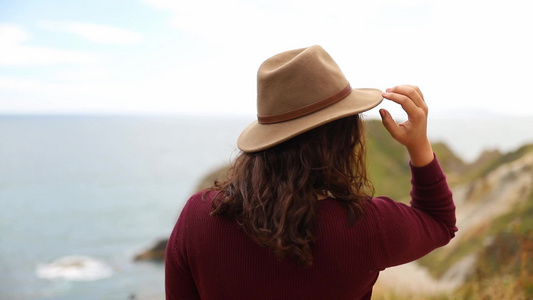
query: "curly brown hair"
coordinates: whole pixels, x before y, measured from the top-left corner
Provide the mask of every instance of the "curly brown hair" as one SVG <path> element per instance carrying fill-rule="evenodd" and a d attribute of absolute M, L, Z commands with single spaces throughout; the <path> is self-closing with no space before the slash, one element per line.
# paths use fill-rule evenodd
<path fill-rule="evenodd" d="M 342 203 L 346 209 L 349 223 L 353 224 L 364 212 L 364 205 L 370 198 L 375 190 L 367 177 L 363 123 L 359 114 L 331 122 L 309 131 L 278 145 L 260 152 L 242 153 L 236 158 L 225 181 L 217 181 L 211 190 L 218 191 L 212 201 L 213 208 L 212 215 L 236 219 L 250 237 L 258 244 L 271 250 L 280 259 L 289 257 L 297 260 L 301 265 L 309 266 L 313 263 L 312 247 L 316 239 L 316 217 L 318 209 L 318 195 L 329 195 Z"/>

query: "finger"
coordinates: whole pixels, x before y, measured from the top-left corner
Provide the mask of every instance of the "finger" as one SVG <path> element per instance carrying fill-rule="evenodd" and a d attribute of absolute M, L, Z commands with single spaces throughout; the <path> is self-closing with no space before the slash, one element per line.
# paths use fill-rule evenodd
<path fill-rule="evenodd" d="M 393 92 L 388 92 L 392 89 L 387 89 L 387 91 L 382 94 L 383 97 L 396 103 L 402 106 L 402 109 L 409 115 L 407 116 L 415 114 L 418 109 L 418 107 L 408 96 Z"/>
<path fill-rule="evenodd" d="M 410 85 L 405 85 L 412 88 L 419 94 L 419 95 L 421 99 L 425 102 L 425 100 L 423 94 L 418 86 Z"/>
<path fill-rule="evenodd" d="M 413 100 L 417 106 L 418 106 L 423 109 L 426 115 L 428 114 L 428 107 L 423 95 L 419 87 L 411 85 L 406 85 L 409 87 L 413 89 L 417 93 L 418 97 L 413 98 Z"/>
<path fill-rule="evenodd" d="M 392 92 L 401 94 L 406 96 L 410 99 L 419 107 L 425 108 L 426 106 L 423 96 L 419 88 L 415 86 L 407 85 L 403 85 L 399 86 L 396 86 L 390 89 L 386 90 Z"/>
<path fill-rule="evenodd" d="M 421 91 L 417 86 L 411 85 L 399 85 L 391 88 L 389 89 L 395 92 L 407 95 L 414 98 L 414 97 L 418 97 L 422 99 L 423 99 L 423 95 Z"/>
<path fill-rule="evenodd" d="M 384 109 L 380 109 L 379 112 L 382 119 L 382 122 L 387 131 L 391 134 L 392 137 L 396 139 L 396 138 L 399 134 L 400 128 L 396 122 L 394 120 L 388 111 Z"/>
<path fill-rule="evenodd" d="M 422 108 L 422 109 L 427 115 L 428 109 L 427 105 L 424 100 L 423 96 L 421 96 L 422 93 L 418 87 L 409 85 L 399 85 L 401 86 L 396 86 L 387 90 L 387 92 L 397 93 L 398 94 L 403 95 L 406 97 L 416 105 L 416 107 Z M 411 111 L 414 113 L 414 110 Z"/>

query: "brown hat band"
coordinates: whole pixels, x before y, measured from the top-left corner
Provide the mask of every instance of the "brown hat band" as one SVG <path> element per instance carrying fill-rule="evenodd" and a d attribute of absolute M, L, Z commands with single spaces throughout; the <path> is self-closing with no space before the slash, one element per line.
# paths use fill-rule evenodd
<path fill-rule="evenodd" d="M 349 95 L 352 91 L 351 87 L 348 83 L 348 86 L 331 96 L 319 101 L 302 107 L 294 110 L 278 114 L 266 116 L 257 116 L 258 123 L 263 124 L 269 124 L 282 122 L 294 119 L 318 111 L 335 103 L 343 99 Z"/>

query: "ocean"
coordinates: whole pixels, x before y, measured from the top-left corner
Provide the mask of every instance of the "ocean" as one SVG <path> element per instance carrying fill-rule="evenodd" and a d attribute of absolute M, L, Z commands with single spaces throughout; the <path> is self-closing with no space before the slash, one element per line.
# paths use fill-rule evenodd
<path fill-rule="evenodd" d="M 152 246 L 156 241 L 169 235 L 181 208 L 204 174 L 227 163 L 238 153 L 235 145 L 239 132 L 251 121 L 250 117 L 216 117 L 183 115 L 167 116 L 40 116 L 0 115 L 0 299 L 164 299 L 164 267 L 162 263 L 132 261 L 134 256 Z M 511 151 L 523 144 L 533 142 L 533 135 L 529 134 L 533 118 L 479 118 L 475 119 L 439 119 L 430 121 L 429 134 L 433 142 L 444 141 L 460 156 L 467 161 L 472 161 L 486 148 Z"/>

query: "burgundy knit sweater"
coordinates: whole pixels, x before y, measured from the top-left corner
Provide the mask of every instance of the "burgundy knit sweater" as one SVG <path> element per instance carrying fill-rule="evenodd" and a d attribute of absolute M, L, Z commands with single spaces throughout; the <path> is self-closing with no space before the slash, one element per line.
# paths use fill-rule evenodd
<path fill-rule="evenodd" d="M 201 192 L 192 196 L 183 209 L 167 245 L 165 268 L 166 299 L 225 299 L 236 300 L 269 299 L 370 299 L 373 286 L 381 270 L 418 259 L 436 248 L 447 244 L 457 231 L 454 205 L 452 195 L 438 161 L 434 159 L 429 165 L 422 167 L 411 167 L 412 178 L 411 205 L 402 204 L 385 197 L 374 198 L 366 207 L 364 217 L 353 225 L 349 226 L 346 212 L 341 204 L 331 197 L 320 201 L 317 218 L 318 226 L 318 238 L 313 249 L 314 263 L 310 268 L 301 267 L 293 260 L 279 260 L 268 250 L 255 244 L 233 220 L 209 216 L 211 193 L 203 202 Z"/>

